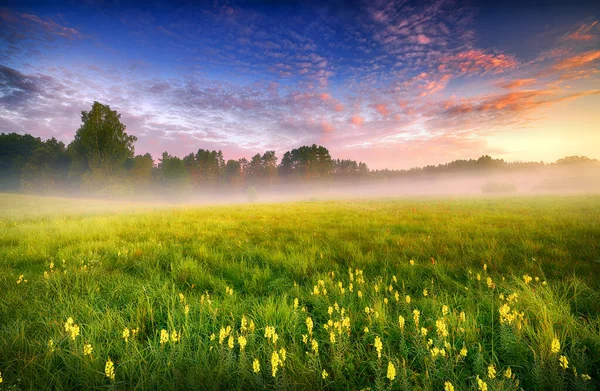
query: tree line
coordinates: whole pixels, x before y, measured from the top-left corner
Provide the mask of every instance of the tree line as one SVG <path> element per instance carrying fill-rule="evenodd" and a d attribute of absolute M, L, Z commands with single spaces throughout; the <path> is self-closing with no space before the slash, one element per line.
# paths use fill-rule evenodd
<path fill-rule="evenodd" d="M 82 122 L 72 142 L 67 145 L 53 138 L 42 140 L 29 134 L 5 133 L 0 134 L 0 191 L 51 192 L 60 189 L 81 189 L 94 192 L 117 193 L 145 192 L 157 185 L 168 190 L 210 191 L 244 189 L 251 187 L 272 187 L 288 183 L 330 181 L 362 181 L 463 172 L 488 172 L 492 170 L 514 170 L 533 169 L 547 166 L 542 162 L 523 162 L 511 163 L 485 155 L 478 159 L 460 160 L 435 166 L 417 167 L 407 170 L 370 170 L 365 163 L 352 160 L 333 159 L 327 148 L 318 145 L 304 146 L 285 152 L 280 161 L 273 150 L 258 153 L 249 159 L 225 160 L 221 151 L 200 149 L 181 158 L 172 155 L 165 151 L 156 162 L 150 154 L 135 155 L 136 136 L 127 134 L 125 125 L 121 122 L 119 113 L 98 102 L 93 103 L 91 110 L 82 112 Z M 598 164 L 597 160 L 579 156 L 572 156 L 556 161 L 555 165 Z"/>

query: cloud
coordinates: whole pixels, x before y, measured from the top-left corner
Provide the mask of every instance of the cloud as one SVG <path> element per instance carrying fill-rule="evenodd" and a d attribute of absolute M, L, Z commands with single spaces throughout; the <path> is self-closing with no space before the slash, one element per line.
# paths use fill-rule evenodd
<path fill-rule="evenodd" d="M 351 117 L 350 121 L 352 125 L 357 126 L 362 126 L 364 122 L 364 118 L 359 115 L 355 115 Z"/>
<path fill-rule="evenodd" d="M 526 113 L 543 106 L 547 106 L 552 104 L 585 96 L 600 94 L 600 90 L 593 90 L 569 93 L 563 93 L 556 89 L 543 89 L 539 90 L 528 90 L 518 91 L 497 95 L 485 95 L 478 97 L 466 99 L 462 99 L 458 102 L 445 102 L 445 113 L 454 116 L 470 115 L 480 113 L 495 115 L 501 114 L 505 115 Z"/>
<path fill-rule="evenodd" d="M 380 115 L 385 117 L 386 116 L 389 114 L 389 109 L 388 111 L 387 105 L 381 103 L 379 104 L 375 104 L 374 107 L 375 109 Z"/>
<path fill-rule="evenodd" d="M 499 85 L 501 88 L 508 89 L 517 89 L 517 88 L 529 86 L 536 83 L 537 81 L 536 79 L 532 78 L 525 78 L 521 79 L 516 79 L 508 82 L 502 83 Z"/>
<path fill-rule="evenodd" d="M 595 21 L 590 24 L 584 24 L 580 26 L 577 30 L 573 32 L 568 34 L 565 38 L 565 40 L 578 41 L 590 41 L 596 39 L 597 35 L 600 30 L 600 26 L 598 22 L 599 21 Z"/>
<path fill-rule="evenodd" d="M 46 20 L 42 19 L 35 15 L 22 13 L 20 17 L 25 20 L 28 20 L 37 25 L 47 32 L 61 37 L 70 39 L 75 38 L 80 38 L 81 36 L 80 32 L 76 29 L 64 26 L 57 23 L 51 20 Z"/>
<path fill-rule="evenodd" d="M 79 30 L 67 26 L 50 19 L 43 19 L 36 15 L 32 14 L 15 12 L 8 9 L 0 9 L 0 20 L 4 24 L 0 36 L 13 43 L 42 36 L 47 40 L 51 40 L 57 37 L 68 39 L 73 39 L 84 38 Z"/>
<path fill-rule="evenodd" d="M 500 73 L 517 66 L 518 62 L 513 56 L 502 54 L 498 54 L 486 53 L 480 50 L 469 50 L 455 54 L 447 55 L 442 58 L 443 65 L 462 74 Z"/>
<path fill-rule="evenodd" d="M 431 43 L 432 40 L 424 35 L 425 34 L 418 34 L 416 39 L 418 44 L 427 44 Z"/>
<path fill-rule="evenodd" d="M 321 123 L 321 127 L 324 132 L 326 133 L 330 133 L 334 131 L 334 128 L 332 124 L 327 122 L 328 121 L 322 121 Z"/>
<path fill-rule="evenodd" d="M 596 60 L 600 59 L 600 50 L 593 50 L 582 54 L 576 55 L 560 61 L 555 64 L 552 68 L 555 70 L 569 70 L 575 68 L 579 68 L 588 65 Z"/>

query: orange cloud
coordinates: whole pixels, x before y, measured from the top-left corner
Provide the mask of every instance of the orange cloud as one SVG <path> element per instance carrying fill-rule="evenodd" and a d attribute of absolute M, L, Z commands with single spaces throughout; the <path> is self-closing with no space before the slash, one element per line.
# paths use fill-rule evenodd
<path fill-rule="evenodd" d="M 328 93 L 322 93 L 319 95 L 319 99 L 323 101 L 327 101 L 331 99 L 331 95 Z"/>
<path fill-rule="evenodd" d="M 568 94 L 558 95 L 555 90 L 546 89 L 544 90 L 535 90 L 517 91 L 499 95 L 491 95 L 468 99 L 461 100 L 460 103 L 446 102 L 445 104 L 446 112 L 450 114 L 467 114 L 475 112 L 507 112 L 518 113 L 528 111 L 536 108 L 542 106 L 573 99 L 584 96 L 600 94 L 600 90 L 592 90 Z"/>
<path fill-rule="evenodd" d="M 566 40 L 585 41 L 591 40 L 595 38 L 594 34 L 591 32 L 594 30 L 598 30 L 598 21 L 595 21 L 589 25 L 584 24 L 581 26 L 574 32 L 570 34 L 565 37 Z"/>
<path fill-rule="evenodd" d="M 516 79 L 506 83 L 500 85 L 501 88 L 510 89 L 514 89 L 519 88 L 524 86 L 528 86 L 534 84 L 538 80 L 531 78 L 525 78 L 523 79 Z"/>
<path fill-rule="evenodd" d="M 340 112 L 344 110 L 344 106 L 340 103 L 336 103 L 338 104 L 335 104 L 334 109 L 336 112 Z"/>
<path fill-rule="evenodd" d="M 359 115 L 353 115 L 350 120 L 351 124 L 355 125 L 356 126 L 362 126 L 364 122 L 364 118 Z"/>
<path fill-rule="evenodd" d="M 386 105 L 384 104 L 377 104 L 375 105 L 375 109 L 380 115 L 385 116 L 389 115 L 389 111 Z"/>
<path fill-rule="evenodd" d="M 480 73 L 489 72 L 498 73 L 502 72 L 506 69 L 512 68 L 516 66 L 517 62 L 515 58 L 511 56 L 502 54 L 491 54 L 485 53 L 479 50 L 469 50 L 453 55 L 443 57 L 443 62 L 447 67 L 458 70 L 462 73 Z"/>
<path fill-rule="evenodd" d="M 584 66 L 596 60 L 600 59 L 600 50 L 594 50 L 562 60 L 554 65 L 552 69 L 561 70 L 567 70 Z"/>

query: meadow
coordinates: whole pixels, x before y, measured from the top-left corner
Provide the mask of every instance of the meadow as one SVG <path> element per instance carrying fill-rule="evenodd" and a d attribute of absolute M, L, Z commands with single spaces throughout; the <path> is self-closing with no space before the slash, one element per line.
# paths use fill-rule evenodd
<path fill-rule="evenodd" d="M 0 194 L 0 389 L 44 389 L 240 389 L 503 390 L 600 390 L 600 196 L 588 196 L 324 201 L 220 206 L 158 205 Z"/>

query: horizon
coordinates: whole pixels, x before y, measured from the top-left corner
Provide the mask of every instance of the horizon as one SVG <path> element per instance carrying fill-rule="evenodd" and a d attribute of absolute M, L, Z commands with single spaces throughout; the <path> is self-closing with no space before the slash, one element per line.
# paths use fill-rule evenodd
<path fill-rule="evenodd" d="M 164 150 L 179 158 L 199 149 L 220 150 L 232 160 L 274 149 L 280 159 L 285 151 L 311 144 L 324 145 L 335 158 L 366 162 L 370 170 L 400 170 L 472 159 L 486 155 L 509 162 L 552 162 L 573 154 L 600 159 L 596 146 L 600 144 L 600 85 L 600 29 L 598 5 L 591 2 L 549 3 L 543 10 L 534 2 L 504 3 L 448 1 L 431 1 L 417 7 L 409 2 L 339 2 L 329 5 L 248 1 L 194 5 L 175 2 L 153 4 L 146 12 L 135 2 L 40 3 L 8 1 L 0 11 L 0 54 L 0 133 L 25 133 L 44 139 L 54 137 L 68 145 L 81 123 L 81 112 L 98 101 L 119 112 L 128 134 L 137 136 L 136 154 L 151 153 L 156 161 Z"/>

